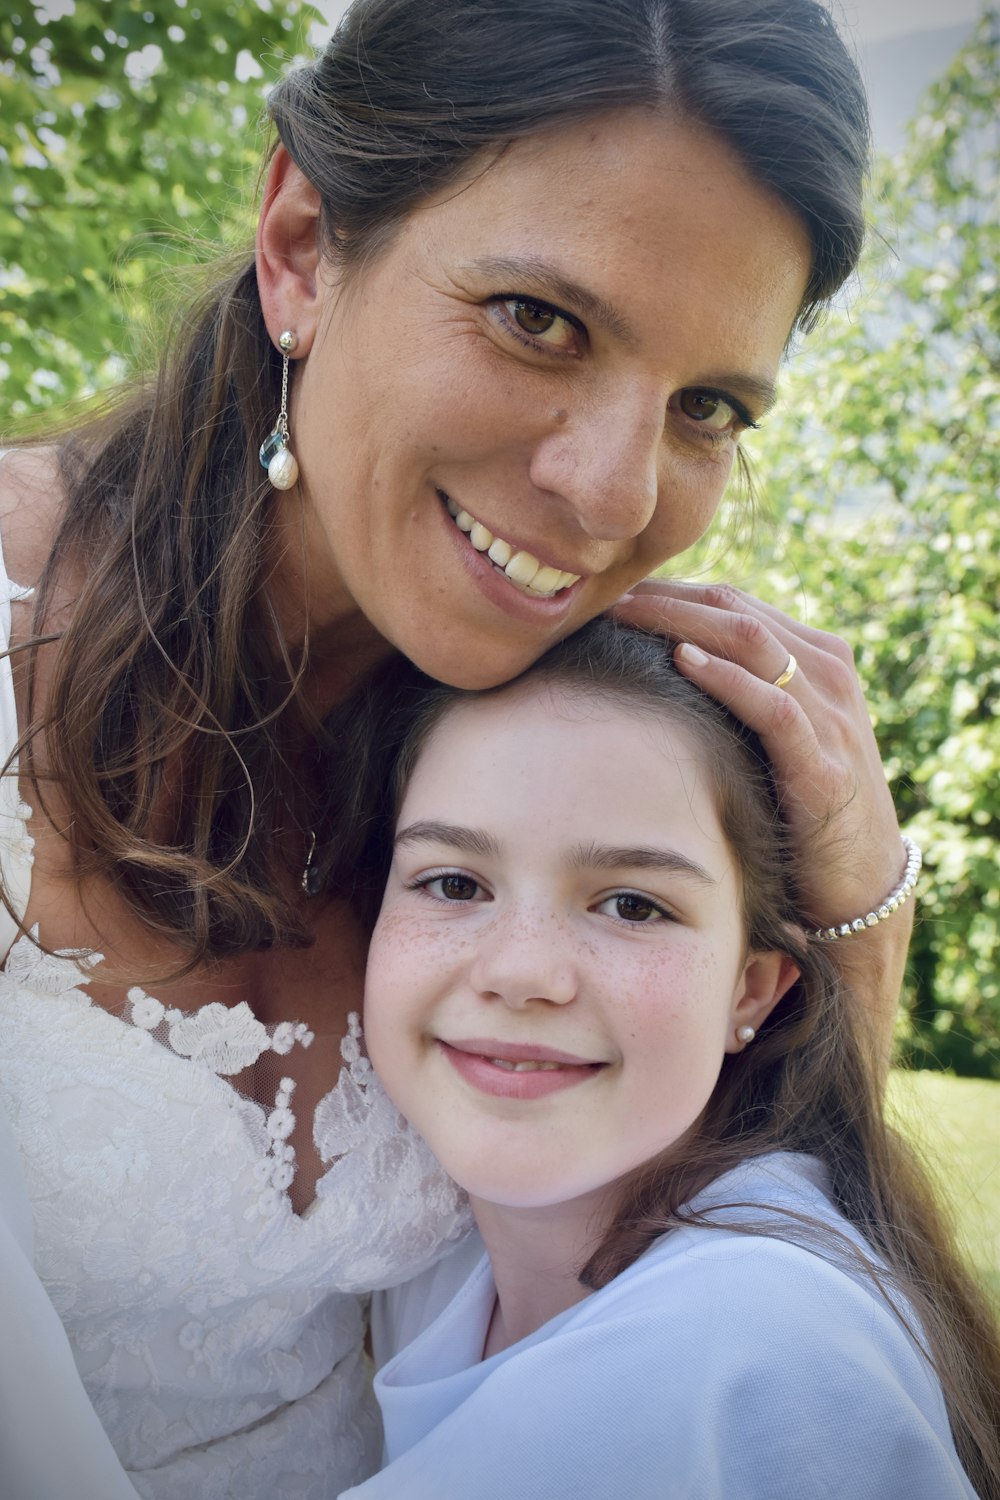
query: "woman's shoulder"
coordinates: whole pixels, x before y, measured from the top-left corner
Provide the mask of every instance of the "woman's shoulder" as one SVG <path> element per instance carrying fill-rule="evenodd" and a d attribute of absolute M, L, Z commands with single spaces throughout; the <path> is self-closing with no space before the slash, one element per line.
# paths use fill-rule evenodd
<path fill-rule="evenodd" d="M 50 447 L 12 449 L 0 456 L 0 537 L 3 566 L 8 578 L 24 588 L 33 587 L 42 573 L 49 556 L 62 515 L 65 497 L 57 449 Z"/>

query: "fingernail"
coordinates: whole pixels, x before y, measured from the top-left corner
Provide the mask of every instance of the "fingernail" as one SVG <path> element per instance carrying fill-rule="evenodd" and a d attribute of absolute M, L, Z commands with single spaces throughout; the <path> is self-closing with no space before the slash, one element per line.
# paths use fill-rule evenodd
<path fill-rule="evenodd" d="M 694 668 L 701 668 L 707 665 L 709 660 L 708 656 L 696 647 L 688 643 L 683 643 L 676 648 L 675 655 L 685 664 Z"/>

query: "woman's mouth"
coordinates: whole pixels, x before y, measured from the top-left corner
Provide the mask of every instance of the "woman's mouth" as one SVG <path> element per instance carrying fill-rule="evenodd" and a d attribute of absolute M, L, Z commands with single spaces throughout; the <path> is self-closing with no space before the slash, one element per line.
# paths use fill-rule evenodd
<path fill-rule="evenodd" d="M 531 553 L 523 549 L 517 549 L 504 539 L 496 535 L 461 507 L 445 492 L 438 489 L 437 494 L 445 505 L 457 528 L 464 533 L 475 550 L 486 555 L 496 571 L 522 592 L 544 598 L 551 598 L 578 582 L 581 575 L 568 572 L 542 563 Z"/>

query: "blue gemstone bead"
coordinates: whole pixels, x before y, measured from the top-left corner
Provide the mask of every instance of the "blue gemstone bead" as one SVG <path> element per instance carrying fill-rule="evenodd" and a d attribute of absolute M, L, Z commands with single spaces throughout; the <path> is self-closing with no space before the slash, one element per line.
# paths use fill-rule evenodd
<path fill-rule="evenodd" d="M 276 427 L 268 436 L 262 444 L 259 450 L 259 458 L 261 466 L 266 470 L 274 456 L 287 445 L 280 429 Z"/>

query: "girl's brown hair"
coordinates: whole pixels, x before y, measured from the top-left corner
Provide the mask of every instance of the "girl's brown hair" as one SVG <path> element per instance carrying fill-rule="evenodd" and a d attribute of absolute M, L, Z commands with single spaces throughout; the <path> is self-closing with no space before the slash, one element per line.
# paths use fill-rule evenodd
<path fill-rule="evenodd" d="M 905 1322 L 911 1308 L 942 1385 L 960 1458 L 983 1500 L 1000 1498 L 1000 1344 L 993 1310 L 962 1262 L 933 1192 L 912 1151 L 885 1119 L 880 1065 L 867 1051 L 858 1029 L 857 1004 L 846 994 L 824 944 L 809 935 L 799 918 L 797 856 L 780 815 L 768 763 L 755 736 L 675 670 L 662 639 L 599 619 L 548 653 L 520 678 L 683 726 L 714 791 L 719 819 L 741 875 L 742 919 L 748 951 L 780 950 L 794 959 L 801 976 L 743 1052 L 725 1055 L 717 1086 L 699 1122 L 680 1142 L 626 1179 L 613 1220 L 579 1274 L 582 1284 L 597 1290 L 622 1272 L 660 1236 L 682 1225 L 697 1224 L 775 1235 L 775 1211 L 733 1202 L 700 1212 L 687 1205 L 715 1179 L 753 1158 L 777 1151 L 805 1153 L 822 1162 L 833 1202 L 872 1250 L 870 1258 L 828 1227 L 788 1216 L 788 1236 L 872 1279 Z M 405 734 L 388 727 L 397 744 L 393 799 L 396 807 L 430 733 L 457 704 L 512 689 L 508 684 L 479 695 L 434 685 L 426 690 Z M 387 812 L 372 837 L 372 884 L 384 878 L 391 855 L 392 821 Z"/>
<path fill-rule="evenodd" d="M 281 361 L 264 325 L 252 261 L 244 260 L 191 309 L 157 374 L 61 444 L 61 476 L 67 497 L 62 523 L 38 589 L 30 659 L 45 641 L 53 643 L 45 699 L 29 685 L 29 725 L 20 751 L 36 804 L 55 783 L 76 872 L 103 876 L 147 924 L 178 941 L 192 965 L 207 957 L 308 940 L 301 915 L 286 895 L 289 871 L 301 869 L 308 836 L 323 850 L 343 833 L 344 810 L 319 811 L 316 793 L 335 773 L 330 736 L 308 711 L 301 690 L 310 645 L 287 649 L 267 592 L 274 552 L 272 496 L 256 454 L 278 411 Z M 345 274 L 376 257 L 413 207 L 518 137 L 629 105 L 698 121 L 741 157 L 753 177 L 789 204 L 809 229 L 813 264 L 799 319 L 806 326 L 855 268 L 864 234 L 863 185 L 868 159 L 867 108 L 860 78 L 824 6 L 809 0 L 489 0 L 356 0 L 322 57 L 281 81 L 268 100 L 278 134 L 321 198 L 325 251 Z M 68 591 L 74 600 L 64 629 L 54 623 Z"/>

